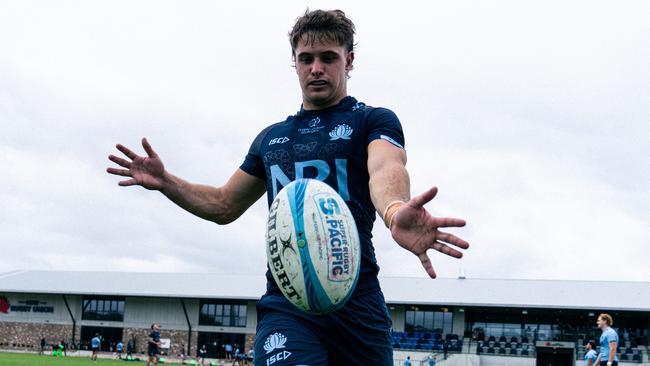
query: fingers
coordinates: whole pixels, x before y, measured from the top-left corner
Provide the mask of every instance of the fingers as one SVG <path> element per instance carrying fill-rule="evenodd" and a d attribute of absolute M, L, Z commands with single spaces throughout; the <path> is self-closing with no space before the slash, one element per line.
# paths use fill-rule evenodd
<path fill-rule="evenodd" d="M 146 138 L 142 138 L 142 145 L 145 151 L 151 159 L 157 157 L 157 155 L 151 146 Z"/>
<path fill-rule="evenodd" d="M 422 265 L 427 273 L 431 278 L 436 278 L 436 273 L 428 256 L 425 251 L 425 253 L 423 253 L 418 256 L 422 264 Z"/>
<path fill-rule="evenodd" d="M 421 207 L 423 206 L 430 201 L 436 196 L 438 189 L 434 185 L 434 187 L 417 196 L 412 198 L 408 203 L 416 207 Z"/>
<path fill-rule="evenodd" d="M 463 249 L 468 249 L 470 244 L 466 241 L 452 234 L 447 233 L 439 231 L 436 235 L 436 240 L 451 244 Z"/>
<path fill-rule="evenodd" d="M 432 243 L 430 247 L 442 253 L 450 256 L 456 258 L 462 258 L 463 254 L 457 250 L 454 249 L 443 243 L 439 242 L 435 241 L 437 242 Z"/>
<path fill-rule="evenodd" d="M 108 173 L 116 175 L 125 176 L 131 177 L 132 175 L 130 171 L 130 170 L 125 169 L 111 168 L 110 167 L 105 170 L 108 172 Z"/>
<path fill-rule="evenodd" d="M 437 228 L 440 227 L 463 227 L 466 225 L 466 221 L 462 219 L 455 218 L 441 217 L 434 217 L 433 219 L 432 217 L 431 225 Z"/>
<path fill-rule="evenodd" d="M 138 156 L 135 153 L 126 147 L 120 144 L 118 144 L 117 143 L 116 148 L 129 158 L 132 160 L 133 160 Z"/>
<path fill-rule="evenodd" d="M 120 186 L 129 186 L 136 185 L 137 183 L 135 179 L 131 179 L 129 180 L 121 181 L 117 184 Z"/>
<path fill-rule="evenodd" d="M 109 155 L 109 160 L 110 160 L 121 166 L 125 168 L 130 168 L 131 166 L 131 162 L 113 155 Z"/>

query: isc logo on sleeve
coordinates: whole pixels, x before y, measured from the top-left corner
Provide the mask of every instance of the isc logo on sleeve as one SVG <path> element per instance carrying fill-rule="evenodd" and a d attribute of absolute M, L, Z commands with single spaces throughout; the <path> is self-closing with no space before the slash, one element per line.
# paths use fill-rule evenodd
<path fill-rule="evenodd" d="M 268 144 L 269 146 L 275 144 L 282 144 L 290 140 L 289 138 L 285 136 L 286 137 L 279 137 L 271 139 Z"/>

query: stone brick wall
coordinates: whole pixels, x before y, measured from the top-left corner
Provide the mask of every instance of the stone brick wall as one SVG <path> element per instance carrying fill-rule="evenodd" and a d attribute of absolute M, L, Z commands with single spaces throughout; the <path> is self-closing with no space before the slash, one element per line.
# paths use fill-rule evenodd
<path fill-rule="evenodd" d="M 124 328 L 123 333 L 123 343 L 126 344 L 130 339 L 135 339 L 136 349 L 136 353 L 145 353 L 148 346 L 148 338 L 151 330 L 148 328 Z M 188 331 L 178 330 L 171 330 L 161 329 L 161 338 L 169 338 L 171 342 L 171 346 L 169 350 L 162 350 L 172 355 L 180 355 L 182 346 L 187 348 Z M 197 350 L 196 346 L 198 337 L 198 332 L 194 331 L 192 333 L 192 343 L 190 347 L 190 355 L 195 355 Z"/>
<path fill-rule="evenodd" d="M 46 324 L 11 322 L 0 322 L 0 348 L 28 349 L 32 349 L 36 351 L 40 350 L 40 341 L 44 336 L 47 344 L 57 344 L 62 340 L 70 344 L 72 335 L 72 325 Z M 76 337 L 78 341 L 81 328 L 77 327 Z"/>
<path fill-rule="evenodd" d="M 254 334 L 246 334 L 245 341 L 245 351 L 248 355 L 248 351 L 254 348 L 255 338 L 256 340 L 256 335 Z"/>

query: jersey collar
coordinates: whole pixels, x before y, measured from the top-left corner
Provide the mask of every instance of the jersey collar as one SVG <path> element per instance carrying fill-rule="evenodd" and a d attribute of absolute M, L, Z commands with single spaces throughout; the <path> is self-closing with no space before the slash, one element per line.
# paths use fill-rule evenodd
<path fill-rule="evenodd" d="M 301 104 L 301 106 L 297 116 L 313 116 L 324 113 L 340 111 L 347 111 L 351 110 L 353 106 L 357 105 L 357 100 L 351 96 L 346 96 L 336 105 L 324 109 L 316 110 L 305 110 Z"/>

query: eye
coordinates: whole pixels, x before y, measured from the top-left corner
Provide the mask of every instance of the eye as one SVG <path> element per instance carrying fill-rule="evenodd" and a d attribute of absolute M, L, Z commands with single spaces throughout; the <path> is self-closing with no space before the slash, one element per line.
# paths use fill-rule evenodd
<path fill-rule="evenodd" d="M 313 56 L 307 55 L 302 55 L 298 57 L 298 61 L 303 64 L 309 64 L 313 62 Z"/>
<path fill-rule="evenodd" d="M 338 55 L 334 54 L 325 54 L 321 56 L 321 58 L 322 62 L 327 63 L 331 63 L 335 61 L 338 57 Z"/>

